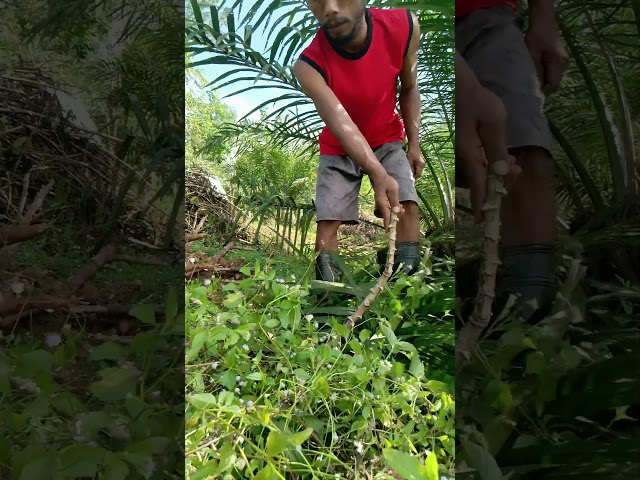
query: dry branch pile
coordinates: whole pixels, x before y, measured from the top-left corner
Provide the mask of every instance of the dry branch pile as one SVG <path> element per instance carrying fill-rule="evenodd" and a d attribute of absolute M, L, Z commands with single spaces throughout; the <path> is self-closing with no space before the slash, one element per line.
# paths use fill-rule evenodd
<path fill-rule="evenodd" d="M 43 186 L 54 180 L 50 194 L 56 194 L 68 209 L 71 205 L 77 211 L 90 211 L 116 197 L 119 188 L 132 168 L 109 150 L 102 142 L 114 147 L 123 142 L 119 139 L 85 129 L 75 122 L 72 113 L 63 107 L 58 96 L 65 94 L 51 79 L 37 70 L 24 67 L 16 68 L 0 75 L 0 154 L 5 172 L 0 180 L 0 200 L 6 218 L 11 224 L 20 218 L 25 199 L 40 191 Z M 134 212 L 145 208 L 135 188 L 127 196 L 127 206 Z M 168 215 L 151 206 L 159 221 L 166 221 Z"/>
<path fill-rule="evenodd" d="M 185 228 L 190 232 L 197 232 L 201 231 L 205 223 L 209 220 L 212 231 L 222 238 L 229 238 L 233 236 L 244 236 L 238 229 L 234 229 L 234 220 L 241 212 L 226 196 L 221 194 L 214 189 L 209 178 L 209 174 L 203 170 L 197 169 L 188 169 L 185 174 L 186 207 L 185 211 L 186 217 Z"/>
<path fill-rule="evenodd" d="M 234 242 L 230 242 L 222 249 L 211 256 L 203 252 L 193 252 L 192 246 L 194 242 L 206 236 L 206 234 L 196 233 L 185 236 L 185 278 L 189 280 L 215 276 L 233 280 L 240 280 L 244 275 L 240 273 L 240 269 L 244 264 L 244 259 L 240 258 L 231 260 L 224 259 L 224 256 L 230 251 L 234 249 L 252 249 L 249 247 L 239 245 Z"/>

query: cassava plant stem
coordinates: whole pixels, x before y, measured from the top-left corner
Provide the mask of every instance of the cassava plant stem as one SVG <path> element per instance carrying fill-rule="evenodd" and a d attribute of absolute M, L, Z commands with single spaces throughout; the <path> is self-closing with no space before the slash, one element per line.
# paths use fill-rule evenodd
<path fill-rule="evenodd" d="M 492 173 L 488 175 L 487 180 L 486 202 L 483 208 L 484 215 L 483 242 L 483 250 L 484 256 L 482 268 L 480 272 L 479 283 L 473 311 L 468 321 L 463 327 L 457 337 L 455 361 L 457 372 L 470 358 L 473 350 L 482 332 L 488 324 L 491 316 L 493 300 L 495 296 L 495 287 L 497 267 L 500 263 L 498 256 L 498 246 L 500 235 L 500 213 L 502 198 L 507 193 L 503 182 L 503 177 Z"/>
<path fill-rule="evenodd" d="M 350 316 L 345 324 L 346 328 L 352 328 L 356 321 L 361 320 L 363 316 L 382 290 L 393 273 L 393 267 L 396 248 L 396 228 L 398 220 L 398 215 L 399 207 L 394 207 L 391 212 L 391 216 L 389 228 L 389 239 L 387 260 L 384 271 L 376 284 L 370 291 L 367 296 L 357 308 L 355 312 Z"/>

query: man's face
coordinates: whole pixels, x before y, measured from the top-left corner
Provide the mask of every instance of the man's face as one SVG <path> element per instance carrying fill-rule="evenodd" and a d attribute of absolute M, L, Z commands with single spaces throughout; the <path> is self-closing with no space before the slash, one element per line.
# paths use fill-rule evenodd
<path fill-rule="evenodd" d="M 347 45 L 358 35 L 364 23 L 364 10 L 365 8 L 363 0 L 307 0 L 308 5 L 314 15 L 327 35 L 336 43 L 340 45 Z"/>

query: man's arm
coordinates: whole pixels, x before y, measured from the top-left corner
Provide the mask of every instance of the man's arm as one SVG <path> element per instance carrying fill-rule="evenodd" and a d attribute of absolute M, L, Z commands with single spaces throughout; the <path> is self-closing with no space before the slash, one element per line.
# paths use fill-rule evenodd
<path fill-rule="evenodd" d="M 319 115 L 331 132 L 335 135 L 347 154 L 371 179 L 374 189 L 376 205 L 382 214 L 386 230 L 390 221 L 390 210 L 395 207 L 400 208 L 400 214 L 403 210 L 399 202 L 399 189 L 396 180 L 388 174 L 373 152 L 368 143 L 336 96 L 326 83 L 323 77 L 312 67 L 304 61 L 297 60 L 293 68 L 293 72 L 303 90 L 313 101 Z"/>
<path fill-rule="evenodd" d="M 554 0 L 529 0 L 528 4 L 529 18 L 529 25 L 525 36 L 525 40 L 535 65 L 543 92 L 548 95 L 558 90 L 568 63 L 569 58 L 562 42 L 555 11 Z"/>
<path fill-rule="evenodd" d="M 400 75 L 401 89 L 399 99 L 401 113 L 405 127 L 410 152 L 412 150 L 419 151 L 419 128 L 421 117 L 421 103 L 417 78 L 418 56 L 419 40 L 420 34 L 419 23 L 416 16 L 412 11 L 413 29 L 412 36 Z"/>
<path fill-rule="evenodd" d="M 348 156 L 367 174 L 375 181 L 377 178 L 385 176 L 386 172 L 361 133 L 333 92 L 328 86 L 322 76 L 313 68 L 304 61 L 299 60 L 294 65 L 293 72 L 305 93 L 309 96 L 314 103 L 319 115 L 329 129 L 336 137 L 343 147 Z"/>

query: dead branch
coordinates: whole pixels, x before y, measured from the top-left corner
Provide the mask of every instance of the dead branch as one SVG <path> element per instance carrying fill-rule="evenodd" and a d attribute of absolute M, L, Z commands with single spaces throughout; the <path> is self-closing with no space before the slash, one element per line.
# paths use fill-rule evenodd
<path fill-rule="evenodd" d="M 205 233 L 193 233 L 185 235 L 185 243 L 189 243 L 203 238 L 207 236 L 209 236 Z"/>
<path fill-rule="evenodd" d="M 499 265 L 498 246 L 500 235 L 500 213 L 502 198 L 507 192 L 503 183 L 503 177 L 495 174 L 489 174 L 487 180 L 487 195 L 485 204 L 483 208 L 484 216 L 484 259 L 481 271 L 474 309 L 468 321 L 457 335 L 455 361 L 457 372 L 471 358 L 471 354 L 482 332 L 488 324 L 492 313 L 492 305 L 495 294 L 495 286 L 497 266 Z"/>
<path fill-rule="evenodd" d="M 42 234 L 51 228 L 52 228 L 52 225 L 43 223 L 44 224 L 24 225 L 19 225 L 0 229 L 0 246 L 6 246 L 26 241 L 34 238 Z"/>
<path fill-rule="evenodd" d="M 396 227 L 398 220 L 397 212 L 400 210 L 395 206 L 391 213 L 391 220 L 389 230 L 389 243 L 387 259 L 384 271 L 375 286 L 372 288 L 367 296 L 357 308 L 355 312 L 348 318 L 345 324 L 346 328 L 352 328 L 356 321 L 360 320 L 377 297 L 384 287 L 393 273 L 393 267 L 396 248 Z"/>
<path fill-rule="evenodd" d="M 20 224 L 25 225 L 29 225 L 33 220 L 36 215 L 41 208 L 46 197 L 49 194 L 55 183 L 52 178 L 36 195 L 32 203 L 27 211 L 21 219 Z"/>
<path fill-rule="evenodd" d="M 216 263 L 226 255 L 229 251 L 233 249 L 235 245 L 233 241 L 231 241 L 220 251 L 215 254 L 211 259 L 211 263 Z"/>
<path fill-rule="evenodd" d="M 124 262 L 132 264 L 136 264 L 154 266 L 166 266 L 170 265 L 165 261 L 159 260 L 153 258 L 137 257 L 131 255 L 115 254 L 111 260 L 111 262 L 118 262 L 116 261 Z"/>
<path fill-rule="evenodd" d="M 75 292 L 76 291 L 89 280 L 95 276 L 99 270 L 101 268 L 112 260 L 116 254 L 116 251 L 114 245 L 110 244 L 101 249 L 89 262 L 88 264 L 75 271 L 67 280 L 67 284 L 71 292 Z"/>

